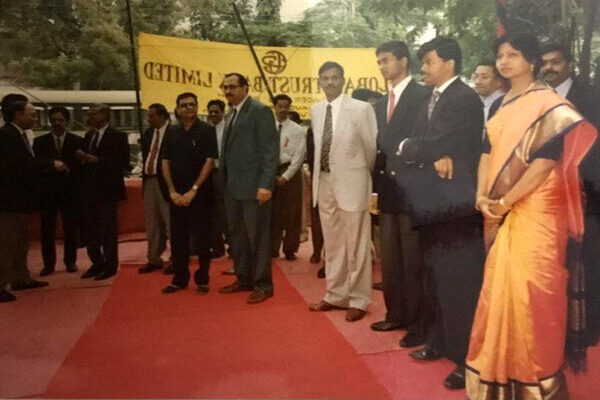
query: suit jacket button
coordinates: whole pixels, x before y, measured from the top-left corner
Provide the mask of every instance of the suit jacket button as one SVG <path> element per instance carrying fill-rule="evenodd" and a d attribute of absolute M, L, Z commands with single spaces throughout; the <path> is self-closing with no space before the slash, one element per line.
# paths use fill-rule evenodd
<path fill-rule="evenodd" d="M 380 170 L 380 172 L 379 170 L 380 174 L 384 174 L 384 170 Z"/>
<path fill-rule="evenodd" d="M 424 164 L 423 163 L 419 163 L 418 167 L 421 168 L 425 167 L 424 166 Z"/>
<path fill-rule="evenodd" d="M 379 148 L 377 151 L 377 154 L 381 154 L 381 150 Z"/>
<path fill-rule="evenodd" d="M 397 151 L 396 154 L 398 156 L 402 155 L 401 154 L 400 151 Z"/>
<path fill-rule="evenodd" d="M 392 170 L 390 173 L 392 176 L 395 176 L 396 172 L 395 174 L 395 171 Z"/>

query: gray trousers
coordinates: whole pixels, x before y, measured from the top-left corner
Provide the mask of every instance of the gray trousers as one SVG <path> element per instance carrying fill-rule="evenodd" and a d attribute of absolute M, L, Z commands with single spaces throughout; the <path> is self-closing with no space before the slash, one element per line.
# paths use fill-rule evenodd
<path fill-rule="evenodd" d="M 6 285 L 18 282 L 25 282 L 30 280 L 30 274 L 27 265 L 28 239 L 28 234 L 27 229 L 30 218 L 29 214 L 17 213 L 0 212 L 0 290 L 6 289 Z"/>
<path fill-rule="evenodd" d="M 163 197 L 158 183 L 158 179 L 154 177 L 146 177 L 144 181 L 143 195 L 144 203 L 145 224 L 147 235 L 147 258 L 149 263 L 156 266 L 162 266 L 162 261 L 161 256 L 166 249 L 168 237 L 170 236 L 170 225 L 169 206 L 167 202 Z"/>

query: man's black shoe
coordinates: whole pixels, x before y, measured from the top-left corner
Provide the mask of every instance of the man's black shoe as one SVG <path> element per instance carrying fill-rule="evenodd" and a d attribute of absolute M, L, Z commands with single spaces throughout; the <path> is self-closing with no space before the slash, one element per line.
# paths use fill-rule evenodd
<path fill-rule="evenodd" d="M 30 289 L 34 289 L 43 287 L 48 286 L 49 283 L 44 281 L 39 281 L 31 279 L 32 280 L 24 281 L 26 282 L 21 282 L 11 283 L 11 288 L 14 292 L 15 291 Z"/>
<path fill-rule="evenodd" d="M 0 303 L 2 303 L 16 301 L 17 298 L 11 293 L 6 290 L 1 290 L 0 293 Z"/>
<path fill-rule="evenodd" d="M 321 260 L 321 257 L 319 253 L 313 253 L 310 258 L 310 263 L 314 264 L 318 264 Z"/>
<path fill-rule="evenodd" d="M 149 262 L 146 266 L 139 268 L 138 271 L 139 274 L 144 274 L 152 272 L 158 270 L 162 269 L 162 265 L 158 266 L 159 265 L 154 265 L 150 263 Z"/>
<path fill-rule="evenodd" d="M 54 268 L 47 267 L 43 267 L 43 268 L 40 272 L 40 276 L 42 277 L 47 276 L 53 273 L 54 272 Z"/>
<path fill-rule="evenodd" d="M 372 284 L 372 289 L 374 290 L 383 291 L 383 283 L 381 282 L 377 282 Z"/>
<path fill-rule="evenodd" d="M 103 266 L 101 265 L 93 264 L 89 269 L 82 274 L 81 279 L 86 279 L 94 277 L 102 272 L 103 268 Z"/>
<path fill-rule="evenodd" d="M 424 347 L 424 348 L 410 352 L 409 355 L 414 359 L 421 361 L 431 361 L 436 360 L 442 358 L 442 355 L 436 351 L 432 349 L 427 346 Z"/>
<path fill-rule="evenodd" d="M 322 268 L 318 270 L 317 275 L 318 278 L 320 279 L 324 279 L 326 277 L 325 272 L 325 267 L 322 267 Z"/>
<path fill-rule="evenodd" d="M 76 264 L 74 263 L 72 264 L 70 264 L 66 265 L 66 271 L 69 273 L 73 273 L 78 271 L 78 268 Z"/>
<path fill-rule="evenodd" d="M 295 252 L 286 252 L 285 255 L 285 259 L 289 261 L 293 261 L 297 259 L 297 256 L 293 253 Z"/>
<path fill-rule="evenodd" d="M 419 346 L 423 345 L 425 341 L 423 335 L 418 334 L 414 332 L 409 331 L 399 342 L 399 346 L 403 348 L 407 348 Z"/>
<path fill-rule="evenodd" d="M 384 332 L 388 331 L 399 330 L 403 328 L 401 325 L 392 323 L 384 320 L 382 321 L 376 322 L 371 324 L 371 329 L 375 331 Z"/>
<path fill-rule="evenodd" d="M 465 367 L 459 366 L 449 375 L 448 375 L 444 381 L 444 386 L 447 388 L 452 390 L 463 389 L 465 388 Z"/>
<path fill-rule="evenodd" d="M 209 285 L 198 285 L 196 289 L 196 292 L 203 295 L 208 294 L 209 290 Z"/>
<path fill-rule="evenodd" d="M 186 286 L 180 287 L 181 286 L 176 286 L 171 284 L 163 288 L 161 291 L 164 294 L 168 294 L 173 293 L 180 290 L 186 289 Z"/>
<path fill-rule="evenodd" d="M 96 275 L 94 279 L 97 281 L 105 280 L 110 278 L 116 275 L 116 271 L 104 271 L 97 275 Z"/>

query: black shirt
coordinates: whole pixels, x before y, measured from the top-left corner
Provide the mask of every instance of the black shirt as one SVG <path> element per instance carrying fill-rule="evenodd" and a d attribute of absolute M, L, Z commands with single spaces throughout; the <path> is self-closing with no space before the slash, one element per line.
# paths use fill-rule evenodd
<path fill-rule="evenodd" d="M 199 175 L 205 163 L 207 158 L 218 159 L 218 151 L 215 127 L 197 119 L 187 132 L 182 124 L 178 125 L 169 134 L 165 135 L 162 152 L 162 158 L 170 161 L 170 170 L 173 183 L 175 189 L 178 193 L 183 194 L 191 189 Z M 203 182 L 198 191 L 198 195 L 206 194 L 210 193 L 210 180 L 208 179 Z"/>

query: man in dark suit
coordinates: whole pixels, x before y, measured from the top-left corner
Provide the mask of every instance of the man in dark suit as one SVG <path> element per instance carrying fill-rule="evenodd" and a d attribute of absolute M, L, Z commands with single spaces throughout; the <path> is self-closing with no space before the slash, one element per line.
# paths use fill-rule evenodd
<path fill-rule="evenodd" d="M 64 254 L 63 259 L 67 272 L 77 272 L 76 264 L 78 241 L 78 224 L 80 199 L 79 194 L 79 178 L 78 171 L 79 163 L 75 154 L 81 147 L 83 141 L 81 137 L 67 131 L 67 127 L 70 120 L 70 112 L 64 107 L 54 107 L 49 110 L 49 115 L 52 131 L 35 139 L 33 144 L 33 148 L 36 158 L 62 160 L 67 166 L 70 171 L 51 171 L 42 175 L 40 181 L 41 199 L 41 231 L 42 251 L 44 266 L 39 276 L 45 276 L 54 272 L 56 261 L 55 238 L 57 212 L 60 211 L 64 236 Z"/>
<path fill-rule="evenodd" d="M 461 62 L 461 49 L 453 38 L 437 37 L 419 48 L 418 56 L 422 61 L 421 69 L 425 83 L 434 90 L 421 109 L 411 137 L 400 142 L 396 154 L 410 169 L 409 173 L 396 180 L 406 192 L 411 223 L 419 229 L 419 242 L 422 247 L 428 280 L 429 301 L 433 308 L 433 321 L 425 340 L 425 347 L 410 354 L 413 358 L 426 361 L 445 357 L 456 363 L 457 367 L 444 381 L 445 386 L 452 389 L 464 387 L 464 363 L 467 351 L 471 326 L 482 280 L 484 253 L 481 218 L 475 209 L 477 163 L 482 149 L 481 133 L 483 126 L 483 105 L 478 95 L 460 80 Z"/>
<path fill-rule="evenodd" d="M 580 170 L 583 180 L 586 198 L 585 221 L 585 230 L 582 250 L 586 281 L 586 320 L 588 339 L 591 344 L 597 342 L 600 331 L 600 247 L 597 243 L 600 243 L 600 145 L 597 140 L 580 166 Z M 572 77 L 572 57 L 568 47 L 557 43 L 549 43 L 542 48 L 542 66 L 541 73 L 545 81 L 549 84 L 562 96 L 571 102 L 582 115 L 598 128 L 600 128 L 600 94 L 591 86 L 578 79 Z"/>
<path fill-rule="evenodd" d="M 245 77 L 238 73 L 231 73 L 226 75 L 221 86 L 225 96 L 231 105 L 231 109 L 226 118 L 220 167 L 226 182 L 225 204 L 233 251 L 233 258 L 237 280 L 232 284 L 221 288 L 220 293 L 234 293 L 242 291 L 252 291 L 247 300 L 249 304 L 262 302 L 273 296 L 273 287 L 271 269 L 271 199 L 279 157 L 279 142 L 273 114 L 269 107 L 248 96 L 248 83 Z"/>
<path fill-rule="evenodd" d="M 127 135 L 123 132 L 117 130 L 110 125 L 110 107 L 102 104 L 96 104 L 91 106 L 88 112 L 88 124 L 92 129 L 86 133 L 81 149 L 76 152 L 77 156 L 83 164 L 82 171 L 83 217 L 86 234 L 86 244 L 88 253 L 93 265 L 82 275 L 82 279 L 93 277 L 97 280 L 105 280 L 115 275 L 118 268 L 118 237 L 117 202 L 126 199 L 126 194 L 124 180 L 124 173 L 129 167 L 130 156 Z"/>
<path fill-rule="evenodd" d="M 165 106 L 159 103 L 155 103 L 149 106 L 147 113 L 147 119 L 150 126 L 143 134 L 141 140 L 141 145 L 143 164 L 142 180 L 146 231 L 147 235 L 147 264 L 137 271 L 142 274 L 162 269 L 164 264 L 161 256 L 166 249 L 170 226 L 168 198 L 168 192 L 164 180 L 161 167 L 162 150 L 165 136 L 169 135 L 174 130 L 170 123 L 170 116 Z"/>
<path fill-rule="evenodd" d="M 406 44 L 398 40 L 381 44 L 376 50 L 377 60 L 381 74 L 390 86 L 388 93 L 376 103 L 376 112 L 378 128 L 377 147 L 377 155 L 373 178 L 373 211 L 378 213 L 381 232 L 381 257 L 383 292 L 387 311 L 385 319 L 372 324 L 371 328 L 376 331 L 388 331 L 408 327 L 409 333 L 400 343 L 406 348 L 421 344 L 422 337 L 417 330 L 411 328 L 422 316 L 423 268 L 422 257 L 419 247 L 418 232 L 412 229 L 404 194 L 396 182 L 395 176 L 406 173 L 407 168 L 395 154 L 400 142 L 408 137 L 413 129 L 419 109 L 426 100 L 429 93 L 428 89 L 416 83 L 412 78 L 409 71 L 410 57 Z"/>
<path fill-rule="evenodd" d="M 36 121 L 36 112 L 34 107 L 25 96 L 18 94 L 8 94 L 2 100 L 1 106 L 5 125 L 0 128 L 0 302 L 8 302 L 16 300 L 15 296 L 6 289 L 9 283 L 12 290 L 32 289 L 47 286 L 47 282 L 37 281 L 31 278 L 27 265 L 28 238 L 27 231 L 29 215 L 38 209 L 37 179 L 41 173 L 52 170 L 67 171 L 68 169 L 64 162 L 57 160 L 35 158 L 27 137 L 24 131 L 33 127 Z"/>

